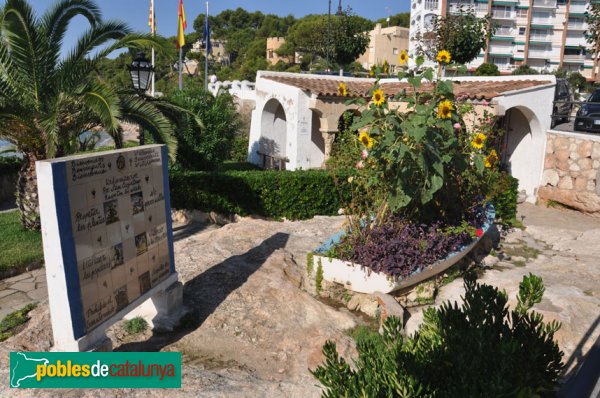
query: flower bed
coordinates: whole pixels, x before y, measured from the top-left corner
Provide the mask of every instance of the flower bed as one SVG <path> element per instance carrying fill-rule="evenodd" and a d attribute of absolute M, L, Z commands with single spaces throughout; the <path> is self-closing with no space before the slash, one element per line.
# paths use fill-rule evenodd
<path fill-rule="evenodd" d="M 317 267 L 317 274 L 321 273 L 325 281 L 340 283 L 350 290 L 361 293 L 371 293 L 378 292 L 387 293 L 408 287 L 439 274 L 455 264 L 471 251 L 485 234 L 493 223 L 496 215 L 494 207 L 490 203 L 485 210 L 483 222 L 477 230 L 477 237 L 465 239 L 457 236 L 457 241 L 461 242 L 448 254 L 435 259 L 427 264 L 423 264 L 425 257 L 411 263 L 404 263 L 398 266 L 395 273 L 393 264 L 387 264 L 386 272 L 382 271 L 376 272 L 373 266 L 366 266 L 355 262 L 333 257 L 329 254 L 335 251 L 335 247 L 345 240 L 346 232 L 342 231 L 326 241 L 323 245 L 316 249 L 312 260 Z M 397 253 L 398 257 L 402 262 L 403 253 Z"/>

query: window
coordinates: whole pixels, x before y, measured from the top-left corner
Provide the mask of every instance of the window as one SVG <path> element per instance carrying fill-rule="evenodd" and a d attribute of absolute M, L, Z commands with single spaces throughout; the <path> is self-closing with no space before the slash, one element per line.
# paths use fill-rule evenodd
<path fill-rule="evenodd" d="M 274 57 L 274 51 L 271 49 L 269 49 L 268 52 L 268 58 L 271 59 Z"/>
<path fill-rule="evenodd" d="M 393 55 L 397 55 L 399 54 L 398 49 L 399 48 L 393 48 Z"/>
<path fill-rule="evenodd" d="M 517 17 L 526 18 L 527 18 L 528 14 L 528 9 L 518 9 L 516 10 L 517 14 Z"/>
<path fill-rule="evenodd" d="M 525 35 L 526 31 L 526 27 L 519 27 L 519 35 Z"/>

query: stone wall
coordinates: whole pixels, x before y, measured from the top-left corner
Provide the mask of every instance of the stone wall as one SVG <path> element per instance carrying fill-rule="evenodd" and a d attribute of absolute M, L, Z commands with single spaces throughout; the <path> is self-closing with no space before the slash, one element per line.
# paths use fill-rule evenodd
<path fill-rule="evenodd" d="M 541 185 L 538 191 L 538 198 L 544 201 L 552 200 L 587 213 L 600 217 L 600 136 L 588 135 L 573 133 L 564 133 L 552 132 L 547 134 L 547 142 L 543 176 Z"/>

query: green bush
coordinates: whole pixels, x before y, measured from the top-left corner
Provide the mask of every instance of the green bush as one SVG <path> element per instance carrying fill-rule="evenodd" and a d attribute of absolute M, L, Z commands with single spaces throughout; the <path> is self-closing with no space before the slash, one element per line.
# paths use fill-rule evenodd
<path fill-rule="evenodd" d="M 497 174 L 495 181 L 491 185 L 491 190 L 490 199 L 496 210 L 496 218 L 500 220 L 504 223 L 509 223 L 517 218 L 517 206 L 518 188 L 519 182 L 517 178 L 513 177 L 505 172 Z"/>
<path fill-rule="evenodd" d="M 465 278 L 464 305 L 446 302 L 439 308 L 430 308 L 424 312 L 424 322 L 417 333 L 407 339 L 401 335 L 402 324 L 399 318 L 391 317 L 385 321 L 383 336 L 368 336 L 357 340 L 358 358 L 353 367 L 337 355 L 335 342 L 327 342 L 324 347 L 325 362 L 312 372 L 325 388 L 323 397 L 535 397 L 551 392 L 556 388 L 562 365 L 561 360 L 563 355 L 554 339 L 554 335 L 561 325 L 555 321 L 544 324 L 542 315 L 530 310 L 534 304 L 541 302 L 544 289 L 541 278 L 531 275 L 524 277 L 517 296 L 517 308 L 509 310 L 507 295 L 493 286 L 477 284 L 472 274 Z"/>
<path fill-rule="evenodd" d="M 232 144 L 230 149 L 229 160 L 237 162 L 246 162 L 248 157 L 249 136 L 244 134 L 236 134 L 233 139 Z"/>
<path fill-rule="evenodd" d="M 498 66 L 494 64 L 484 63 L 482 64 L 476 69 L 475 74 L 477 76 L 499 76 L 500 74 Z"/>
<path fill-rule="evenodd" d="M 221 173 L 199 172 L 173 172 L 171 176 L 171 187 L 172 207 L 179 209 L 193 209 L 206 212 L 213 211 L 221 214 L 258 215 L 271 218 L 308 219 L 318 215 L 335 215 L 341 206 L 340 197 L 333 178 L 325 171 L 317 170 L 307 171 L 234 171 Z M 343 177 L 339 181 L 346 181 Z"/>
<path fill-rule="evenodd" d="M 236 132 L 240 126 L 240 119 L 235 107 L 232 96 L 224 92 L 215 97 L 210 93 L 201 89 L 192 87 L 178 92 L 169 97 L 169 101 L 198 115 L 199 119 L 203 122 L 204 128 L 200 129 L 194 126 L 189 115 L 183 115 L 184 123 L 176 129 L 178 143 L 177 166 L 183 169 L 192 170 L 215 170 L 224 160 L 228 159 L 233 146 Z"/>
<path fill-rule="evenodd" d="M 128 320 L 125 320 L 123 324 L 123 328 L 126 333 L 130 335 L 137 334 L 143 332 L 148 328 L 148 324 L 144 318 L 139 316 Z"/>
<path fill-rule="evenodd" d="M 14 156 L 8 156 L 4 157 L 0 156 L 0 175 L 14 174 L 18 172 L 20 168 L 22 163 L 22 159 L 18 157 Z"/>
<path fill-rule="evenodd" d="M 517 69 L 513 70 L 512 75 L 535 75 L 539 74 L 539 72 L 533 68 L 528 65 L 524 64 L 520 65 Z"/>

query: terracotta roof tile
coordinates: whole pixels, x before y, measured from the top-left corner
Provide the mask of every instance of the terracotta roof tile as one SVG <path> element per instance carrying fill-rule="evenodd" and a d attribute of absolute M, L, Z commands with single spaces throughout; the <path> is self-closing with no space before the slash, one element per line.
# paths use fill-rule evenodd
<path fill-rule="evenodd" d="M 338 88 L 340 83 L 345 83 L 347 88 L 348 96 L 353 97 L 367 97 L 374 81 L 369 81 L 362 79 L 339 79 L 341 80 L 297 76 L 272 76 L 266 75 L 263 78 L 299 88 L 305 91 L 308 91 L 320 97 L 338 97 Z M 547 84 L 551 81 L 527 80 L 515 80 L 493 81 L 470 81 L 454 82 L 454 92 L 457 97 L 463 97 L 474 100 L 490 100 L 509 91 L 518 90 Z M 385 94 L 389 97 L 397 94 L 405 89 L 409 95 L 412 88 L 408 83 L 398 82 L 381 82 L 381 86 Z M 433 84 L 425 84 L 419 89 L 423 91 L 432 91 Z"/>

